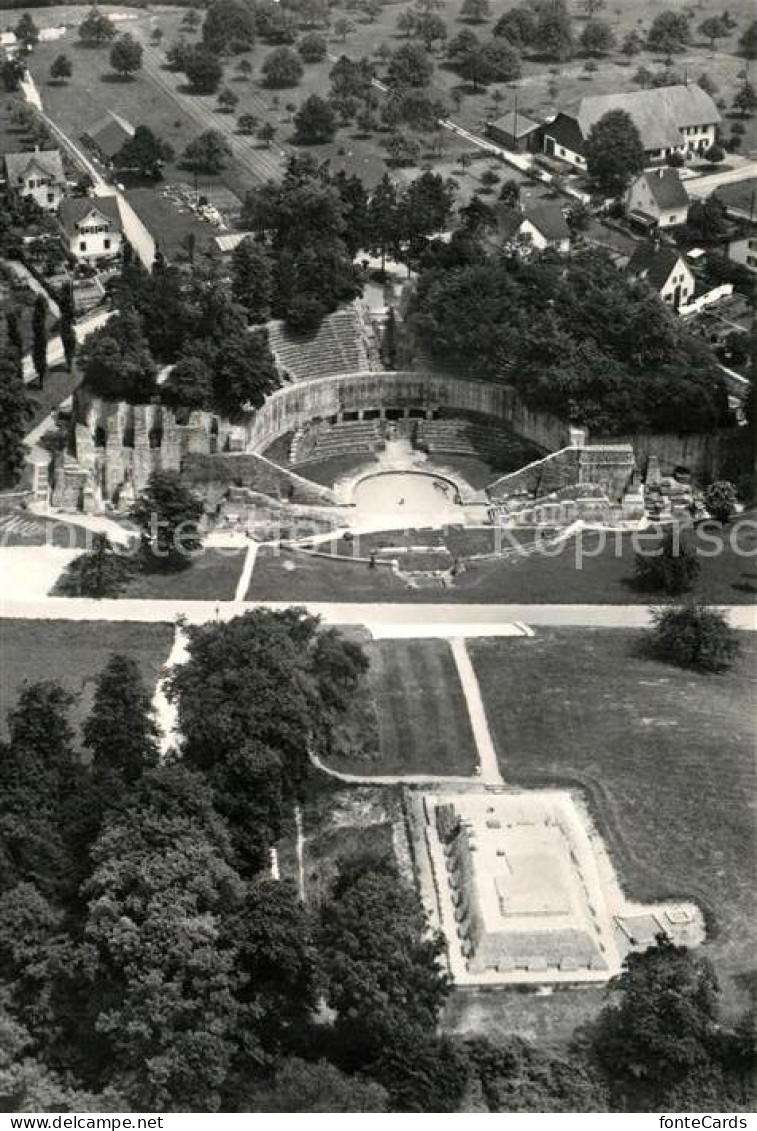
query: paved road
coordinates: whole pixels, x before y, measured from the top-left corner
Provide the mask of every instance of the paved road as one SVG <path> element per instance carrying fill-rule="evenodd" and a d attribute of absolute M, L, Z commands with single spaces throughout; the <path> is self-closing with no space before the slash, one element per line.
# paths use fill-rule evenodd
<path fill-rule="evenodd" d="M 157 622 L 170 622 L 181 616 L 189 623 L 200 624 L 217 618 L 226 620 L 252 609 L 284 610 L 299 603 L 331 625 L 377 626 L 385 633 L 393 624 L 406 636 L 410 625 L 417 624 L 420 635 L 429 635 L 429 625 L 436 625 L 440 636 L 480 636 L 513 635 L 513 626 L 555 627 L 628 628 L 646 627 L 650 621 L 649 609 L 641 605 L 588 605 L 376 604 L 372 603 L 256 602 L 124 599 L 108 600 L 53 598 L 42 600 L 8 599 L 7 593 L 0 601 L 0 616 L 15 619 L 52 619 Z M 735 629 L 757 632 L 757 609 L 747 606 L 729 606 L 725 609 Z"/>
<path fill-rule="evenodd" d="M 696 179 L 692 178 L 684 181 L 687 192 L 690 197 L 701 199 L 706 198 L 720 186 L 738 182 L 748 179 L 757 178 L 757 160 L 751 160 L 743 163 L 731 170 L 704 176 Z"/>
<path fill-rule="evenodd" d="M 254 184 L 261 184 L 270 179 L 279 180 L 282 169 L 282 159 L 293 152 L 292 147 L 281 141 L 275 141 L 270 149 L 262 148 L 254 138 L 240 136 L 236 131 L 236 122 L 233 115 L 219 113 L 216 107 L 216 96 L 188 95 L 180 89 L 186 81 L 183 75 L 165 69 L 165 53 L 153 47 L 143 38 L 143 71 L 163 94 L 192 117 L 203 131 L 212 129 L 223 133 L 231 147 L 235 161 Z M 245 103 L 262 121 L 269 114 L 267 95 L 256 93 L 245 99 Z"/>

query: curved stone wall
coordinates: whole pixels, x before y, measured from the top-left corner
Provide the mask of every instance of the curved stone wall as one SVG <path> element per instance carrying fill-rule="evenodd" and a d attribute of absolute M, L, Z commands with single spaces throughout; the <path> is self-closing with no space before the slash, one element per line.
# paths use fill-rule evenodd
<path fill-rule="evenodd" d="M 249 417 L 245 424 L 248 451 L 262 452 L 283 434 L 301 427 L 315 418 L 341 417 L 343 413 L 398 410 L 433 411 L 441 408 L 481 413 L 499 419 L 530 440 L 547 450 L 554 450 L 575 443 L 577 430 L 555 417 L 526 410 L 514 391 L 508 387 L 465 378 L 408 371 L 343 374 L 290 384 L 271 395 L 261 409 Z"/>

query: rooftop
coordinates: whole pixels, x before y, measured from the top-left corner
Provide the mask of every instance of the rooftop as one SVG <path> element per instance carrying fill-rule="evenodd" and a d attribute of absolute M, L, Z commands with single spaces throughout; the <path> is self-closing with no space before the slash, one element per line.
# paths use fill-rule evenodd
<path fill-rule="evenodd" d="M 638 245 L 627 266 L 628 273 L 634 277 L 644 280 L 659 291 L 667 280 L 681 258 L 680 254 L 677 249 L 663 244 L 645 243 Z"/>
<path fill-rule="evenodd" d="M 654 199 L 660 209 L 673 209 L 677 208 L 688 209 L 689 199 L 687 192 L 677 170 L 670 168 L 662 168 L 658 170 L 642 174 Z"/>
<path fill-rule="evenodd" d="M 73 235 L 78 225 L 91 214 L 99 214 L 118 230 L 122 230 L 122 222 L 118 200 L 117 196 L 90 197 L 86 196 L 67 198 L 62 201 L 60 207 L 60 219 L 65 229 L 69 235 Z"/>
<path fill-rule="evenodd" d="M 90 140 L 106 158 L 112 158 L 118 153 L 125 143 L 133 137 L 135 130 L 131 124 L 110 110 L 107 115 L 85 132 L 84 136 Z"/>
<path fill-rule="evenodd" d="M 547 239 L 557 241 L 570 238 L 571 233 L 559 202 L 545 202 L 530 207 L 524 211 L 523 219 L 531 222 Z"/>
<path fill-rule="evenodd" d="M 725 206 L 728 211 L 748 219 L 752 218 L 757 220 L 757 177 L 719 186 L 713 193 Z"/>
<path fill-rule="evenodd" d="M 11 152 L 5 154 L 4 159 L 7 178 L 9 182 L 21 180 L 29 167 L 37 167 L 57 182 L 65 182 L 65 175 L 60 151 L 56 149 L 49 150 L 38 150 L 16 153 Z"/>
<path fill-rule="evenodd" d="M 541 124 L 518 112 L 510 111 L 495 120 L 488 123 L 491 128 L 495 128 L 518 138 L 525 136 L 538 128 Z"/>
<path fill-rule="evenodd" d="M 644 150 L 655 150 L 678 146 L 682 143 L 681 129 L 688 126 L 716 124 L 721 120 L 721 116 L 709 94 L 696 84 L 676 85 L 651 89 L 585 97 L 581 101 L 575 115 L 585 138 L 596 123 L 609 111 L 622 110 L 630 115 L 639 132 Z"/>

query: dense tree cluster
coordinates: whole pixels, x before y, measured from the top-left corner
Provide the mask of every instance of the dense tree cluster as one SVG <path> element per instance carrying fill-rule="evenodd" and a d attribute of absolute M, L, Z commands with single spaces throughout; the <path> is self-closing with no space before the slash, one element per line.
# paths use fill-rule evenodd
<path fill-rule="evenodd" d="M 213 262 L 189 274 L 157 257 L 149 274 L 128 250 L 119 276 L 111 281 L 111 292 L 119 311 L 105 326 L 91 334 L 77 356 L 85 387 L 103 397 L 143 404 L 158 396 L 172 408 L 211 409 L 232 418 L 248 407 L 259 407 L 266 396 L 280 383 L 265 329 L 250 329 L 250 322 L 264 321 L 268 313 L 264 291 L 255 306 L 249 287 L 233 294 L 224 273 Z M 175 364 L 163 386 L 156 386 L 157 363 Z"/>
<path fill-rule="evenodd" d="M 514 384 L 528 404 L 586 426 L 594 436 L 629 435 L 638 431 L 710 431 L 728 419 L 726 394 L 709 348 L 694 338 L 645 283 L 626 280 L 603 252 L 591 250 L 575 254 L 568 263 L 546 254 L 525 263 L 517 257 L 495 256 L 463 230 L 446 246 L 432 244 L 421 261 L 421 271 L 410 314 L 410 326 L 430 353 L 470 369 L 485 378 Z"/>
<path fill-rule="evenodd" d="M 271 266 L 271 313 L 286 320 L 293 329 L 307 332 L 317 327 L 323 317 L 342 303 L 354 299 L 362 290 L 353 255 L 362 242 L 360 209 L 364 194 L 358 178 L 330 177 L 327 166 L 319 167 L 311 157 L 290 158 L 282 183 L 271 182 L 247 193 L 242 216 L 242 225 L 254 233 L 256 244 Z"/>

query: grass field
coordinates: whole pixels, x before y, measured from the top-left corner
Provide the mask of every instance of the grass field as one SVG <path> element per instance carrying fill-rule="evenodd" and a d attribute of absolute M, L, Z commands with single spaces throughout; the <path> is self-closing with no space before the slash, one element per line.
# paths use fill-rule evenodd
<path fill-rule="evenodd" d="M 369 681 L 378 712 L 380 756 L 370 761 L 340 758 L 333 766 L 343 771 L 364 774 L 404 774 L 429 773 L 441 775 L 473 774 L 477 759 L 475 745 L 465 701 L 450 648 L 445 640 L 410 640 L 406 641 L 375 641 L 365 647 L 370 659 Z"/>
<path fill-rule="evenodd" d="M 152 573 L 140 572 L 128 583 L 121 595 L 125 598 L 136 599 L 233 600 L 244 562 L 245 549 L 205 549 L 195 560 L 190 567 L 180 572 L 172 573 Z"/>
<path fill-rule="evenodd" d="M 732 672 L 713 677 L 690 673 L 643 657 L 640 634 L 629 630 L 541 630 L 535 638 L 474 641 L 471 651 L 505 780 L 513 785 L 572 784 L 585 790 L 628 894 L 638 900 L 652 900 L 678 896 L 696 899 L 709 915 L 713 937 L 708 949 L 721 974 L 732 976 L 742 989 L 754 978 L 755 925 L 753 887 L 755 836 L 752 802 L 755 795 L 754 732 L 750 720 L 757 689 L 757 643 L 742 633 L 744 654 Z"/>
<path fill-rule="evenodd" d="M 579 541 L 572 538 L 555 551 L 515 557 L 505 562 L 474 562 L 447 588 L 425 586 L 411 589 L 387 569 L 371 569 L 364 563 L 267 550 L 259 553 L 247 599 L 273 600 L 435 602 L 449 603 L 640 604 L 661 603 L 665 598 L 640 591 L 633 586 L 635 550 L 631 535 L 597 534 L 588 532 Z M 743 553 L 737 554 L 727 541 L 734 529 L 725 529 L 726 543 L 724 552 L 716 557 L 700 557 L 701 573 L 694 592 L 707 601 L 724 604 L 753 604 L 757 593 L 757 531 L 753 525 L 743 527 L 738 543 Z M 710 553 L 705 531 L 700 527 L 697 546 Z"/>
<path fill-rule="evenodd" d="M 168 657 L 173 640 L 174 626 L 158 623 L 39 621 L 2 619 L 0 623 L 0 722 L 4 734 L 7 713 L 16 701 L 20 686 L 25 681 L 56 680 L 77 697 L 71 716 L 74 723 L 80 724 L 91 708 L 94 681 L 113 652 L 125 653 L 137 661 L 146 684 L 152 689 L 157 681 L 162 666 Z"/>

